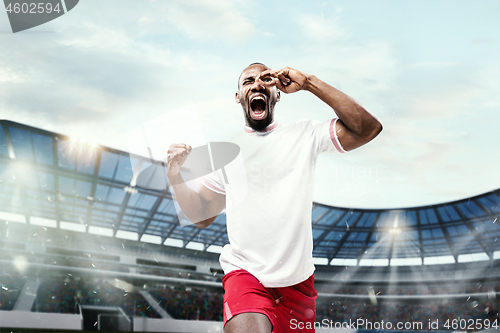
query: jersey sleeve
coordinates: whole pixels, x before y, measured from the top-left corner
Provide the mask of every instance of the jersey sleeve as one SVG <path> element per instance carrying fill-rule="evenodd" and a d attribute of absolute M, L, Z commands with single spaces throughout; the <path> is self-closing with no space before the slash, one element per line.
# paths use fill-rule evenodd
<path fill-rule="evenodd" d="M 215 171 L 205 176 L 201 179 L 202 184 L 210 190 L 217 193 L 221 194 L 226 195 L 226 193 L 224 183 L 222 180 L 223 179 L 219 171 Z"/>
<path fill-rule="evenodd" d="M 317 150 L 318 153 L 332 153 L 337 152 L 342 153 L 346 153 L 346 150 L 344 150 L 338 138 L 335 128 L 338 117 L 330 120 L 322 122 L 315 122 L 312 127 L 313 129 L 313 135 Z"/>

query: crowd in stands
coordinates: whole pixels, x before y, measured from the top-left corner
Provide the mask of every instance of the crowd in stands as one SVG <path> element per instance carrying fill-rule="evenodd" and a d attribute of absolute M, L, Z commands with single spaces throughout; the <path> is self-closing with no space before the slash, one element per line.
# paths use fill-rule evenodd
<path fill-rule="evenodd" d="M 0 310 L 12 310 L 21 292 L 23 287 L 26 282 L 26 278 L 22 276 L 16 274 L 4 273 L 0 273 Z"/>
<path fill-rule="evenodd" d="M 9 253 L 5 253 L 4 251 L 0 251 L 0 259 L 7 260 L 11 260 L 13 259 L 13 255 Z"/>
<path fill-rule="evenodd" d="M 446 321 L 456 319 L 487 319 L 498 322 L 499 297 L 493 293 L 486 301 L 472 298 L 464 302 L 448 301 L 436 301 L 432 304 L 376 301 L 371 302 L 358 302 L 344 298 L 318 297 L 317 302 L 317 321 L 327 320 L 340 323 L 344 322 L 355 321 L 359 318 L 373 322 L 421 322 L 425 325 L 430 321 L 438 320 L 439 328 L 445 330 Z M 120 306 L 128 316 L 139 316 L 153 318 L 162 318 L 139 292 L 136 286 L 113 279 L 69 277 L 63 278 L 47 278 L 40 283 L 32 311 L 59 313 L 78 313 L 78 305 Z M 168 285 L 151 287 L 148 292 L 163 309 L 175 319 L 222 321 L 223 290 L 219 288 L 206 288 Z M 22 277 L 7 273 L 0 275 L 0 310 L 11 310 L 26 280 Z M 336 293 L 344 294 L 353 293 L 362 293 L 374 296 L 381 291 L 377 288 L 363 287 L 344 288 L 338 288 Z M 499 284 L 489 284 L 468 285 L 474 290 L 499 291 Z M 189 278 L 185 273 L 178 274 L 173 273 L 174 277 Z"/>
<path fill-rule="evenodd" d="M 75 257 L 53 256 L 55 257 L 45 259 L 45 264 L 73 267 L 94 269 L 121 272 L 129 272 L 128 267 L 122 265 L 104 261 L 82 258 Z"/>
<path fill-rule="evenodd" d="M 345 296 L 334 298 L 320 297 L 317 301 L 317 322 L 324 319 L 340 322 L 355 321 L 359 318 L 373 322 L 387 321 L 394 322 L 421 322 L 425 325 L 429 320 L 433 321 L 438 320 L 439 329 L 446 330 L 444 326 L 448 320 L 460 319 L 487 319 L 498 322 L 500 283 L 487 276 L 481 282 L 464 280 L 460 281 L 440 282 L 436 280 L 429 282 L 414 283 L 406 282 L 392 285 L 388 282 L 349 282 L 342 284 L 338 281 L 329 282 L 317 280 L 317 292 L 345 295 L 362 295 L 371 296 L 373 303 L 353 300 L 347 300 Z M 40 283 L 32 311 L 58 313 L 78 313 L 78 304 L 121 307 L 128 316 L 139 316 L 153 318 L 162 318 L 139 292 L 137 287 L 130 285 L 125 288 L 113 279 L 74 277 L 70 276 L 63 278 L 47 278 Z M 144 286 L 159 305 L 175 319 L 223 321 L 223 292 L 222 288 L 174 286 L 168 281 L 167 285 L 151 287 Z M 122 272 L 129 272 L 128 266 L 109 260 L 61 255 L 44 256 L 46 264 L 73 267 Z M 477 297 L 461 303 L 437 301 L 433 304 L 409 303 L 405 300 L 389 303 L 375 297 L 382 295 L 430 295 L 463 294 L 473 295 L 477 293 L 488 293 L 488 297 Z M 0 310 L 12 310 L 26 282 L 26 278 L 16 273 L 0 273 Z M 221 282 L 221 274 L 203 274 L 185 269 L 177 271 L 172 268 L 139 265 L 136 270 L 141 274 L 202 281 Z M 5 254 L 6 259 L 13 259 Z"/>
<path fill-rule="evenodd" d="M 140 268 L 139 271 L 140 274 L 145 274 L 159 276 L 179 278 L 192 280 L 196 280 L 214 282 L 222 282 L 222 278 L 220 274 L 214 275 L 203 274 L 197 273 L 193 273 L 177 271 L 177 272 L 169 270 L 164 269 L 152 268 Z"/>
<path fill-rule="evenodd" d="M 317 321 L 321 321 L 325 319 L 335 322 L 354 322 L 361 318 L 367 321 L 380 323 L 381 321 L 390 322 L 394 325 L 398 322 L 422 322 L 424 326 L 424 330 L 429 321 L 438 322 L 439 329 L 445 330 L 449 329 L 445 325 L 455 319 L 479 319 L 484 320 L 488 318 L 491 324 L 496 320 L 496 324 L 500 325 L 498 321 L 498 301 L 479 302 L 471 300 L 461 303 L 421 304 L 381 303 L 383 304 L 349 303 L 343 302 L 337 299 L 318 299 L 317 304 Z"/>
<path fill-rule="evenodd" d="M 162 317 L 151 307 L 140 293 L 134 287 L 127 291 L 117 287 L 116 280 L 92 279 L 67 279 L 49 279 L 42 281 L 38 289 L 36 300 L 32 310 L 38 312 L 67 313 L 78 313 L 78 308 L 77 304 L 121 307 L 128 316 L 138 316 L 154 318 Z"/>
<path fill-rule="evenodd" d="M 198 288 L 193 288 L 177 286 L 175 287 L 166 286 L 160 289 L 149 290 L 151 296 L 157 300 L 159 305 L 163 307 L 174 319 L 197 320 L 203 320 L 222 321 L 223 290 L 206 290 Z"/>
<path fill-rule="evenodd" d="M 492 293 L 500 292 L 500 285 L 497 281 L 492 283 L 478 283 L 455 285 L 450 284 L 450 283 L 438 285 L 430 285 L 423 283 L 417 286 L 413 285 L 409 286 L 382 286 L 358 285 L 353 287 L 349 287 L 344 285 L 322 284 L 317 284 L 316 288 L 319 292 L 348 295 L 368 295 L 372 293 L 376 295 L 403 295 L 407 296 L 414 295 L 434 295 L 457 294 Z"/>

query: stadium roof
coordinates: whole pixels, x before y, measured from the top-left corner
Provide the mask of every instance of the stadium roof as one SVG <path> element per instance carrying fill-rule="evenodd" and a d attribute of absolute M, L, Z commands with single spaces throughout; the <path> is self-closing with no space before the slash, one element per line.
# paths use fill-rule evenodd
<path fill-rule="evenodd" d="M 186 221 L 179 220 L 171 194 L 168 189 L 156 190 L 136 186 L 138 174 L 153 163 L 150 159 L 90 143 L 72 139 L 66 136 L 8 121 L 2 120 L 0 125 L 0 219 L 4 220 L 109 236 L 212 252 L 220 252 L 221 247 L 228 243 L 224 214 L 220 215 L 209 228 L 199 229 L 191 225 L 181 226 Z M 474 197 L 449 203 L 403 209 L 350 209 L 314 204 L 312 213 L 314 256 L 319 264 L 362 265 L 390 265 L 425 264 L 495 259 L 500 258 L 500 208 L 500 191 L 497 190 Z"/>

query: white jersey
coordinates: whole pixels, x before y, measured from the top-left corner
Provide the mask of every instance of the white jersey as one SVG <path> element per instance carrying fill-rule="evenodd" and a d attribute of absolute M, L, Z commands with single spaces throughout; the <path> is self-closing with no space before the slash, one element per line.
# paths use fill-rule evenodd
<path fill-rule="evenodd" d="M 314 175 L 317 156 L 321 153 L 344 152 L 334 130 L 337 119 L 324 122 L 306 120 L 287 125 L 270 124 L 263 132 L 252 131 L 249 127 L 233 142 L 239 145 L 245 168 L 239 167 L 239 179 L 246 177 L 245 185 L 232 178 L 229 165 L 225 175 L 219 170 L 203 178 L 202 183 L 211 190 L 226 195 L 226 220 L 229 243 L 223 248 L 220 258 L 220 262 L 225 274 L 238 269 L 244 269 L 253 275 L 266 287 L 284 287 L 299 283 L 310 277 L 315 270 L 312 258 L 313 244 L 311 218 Z M 230 200 L 238 197 L 242 200 Z"/>

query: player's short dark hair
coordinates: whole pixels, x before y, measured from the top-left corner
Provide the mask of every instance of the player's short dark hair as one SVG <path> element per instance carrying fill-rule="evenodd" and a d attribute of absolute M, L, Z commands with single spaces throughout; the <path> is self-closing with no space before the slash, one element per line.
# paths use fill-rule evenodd
<path fill-rule="evenodd" d="M 255 63 L 251 63 L 251 64 L 247 66 L 247 68 L 253 65 L 260 65 L 270 68 L 268 66 L 262 63 L 258 62 L 253 62 Z"/>
<path fill-rule="evenodd" d="M 245 68 L 247 68 L 253 65 L 261 65 L 265 67 L 269 68 L 268 66 L 262 63 L 258 62 L 255 62 L 250 64 Z M 238 78 L 238 90 L 240 86 L 240 80 L 242 72 L 241 74 L 240 72 L 240 76 Z"/>

